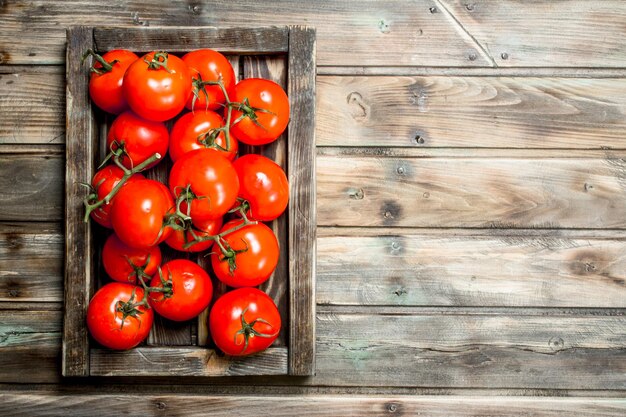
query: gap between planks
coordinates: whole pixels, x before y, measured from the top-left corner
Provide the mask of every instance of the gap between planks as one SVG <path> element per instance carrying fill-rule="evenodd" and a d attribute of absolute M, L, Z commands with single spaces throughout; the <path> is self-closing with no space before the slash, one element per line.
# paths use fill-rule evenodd
<path fill-rule="evenodd" d="M 317 66 L 316 75 L 357 76 L 361 75 L 374 76 L 438 76 L 497 77 L 539 77 L 562 78 L 626 78 L 626 68 L 561 67 L 446 67 L 424 66 Z M 0 64 L 0 74 L 25 73 L 64 74 L 66 66 L 55 64 L 40 64 L 34 65 L 14 64 Z"/>

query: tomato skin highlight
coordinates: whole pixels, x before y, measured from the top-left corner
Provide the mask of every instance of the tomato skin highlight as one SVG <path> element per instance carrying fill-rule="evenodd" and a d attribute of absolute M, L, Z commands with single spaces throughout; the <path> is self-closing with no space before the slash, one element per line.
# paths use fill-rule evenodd
<path fill-rule="evenodd" d="M 189 112 L 185 114 L 176 121 L 172 129 L 170 144 L 170 158 L 175 162 L 182 157 L 183 154 L 196 149 L 206 148 L 207 146 L 200 142 L 200 136 L 213 129 L 222 127 L 224 124 L 221 116 L 213 111 L 196 110 L 194 113 Z M 230 151 L 226 151 L 221 149 L 209 148 L 221 153 L 232 161 L 236 157 L 238 150 L 238 142 L 231 134 L 231 141 Z M 226 149 L 226 141 L 223 131 L 216 138 L 215 143 L 222 148 Z"/>
<path fill-rule="evenodd" d="M 171 191 L 177 198 L 187 186 L 191 184 L 191 190 L 198 198 L 191 201 L 190 215 L 194 221 L 203 221 L 221 218 L 232 208 L 236 201 L 239 188 L 239 180 L 231 162 L 220 153 L 209 149 L 198 149 L 186 153 L 175 162 L 170 172 L 169 185 Z M 187 213 L 187 202 L 182 202 L 180 211 Z"/>
<path fill-rule="evenodd" d="M 211 309 L 209 317 L 209 327 L 212 338 L 217 347 L 227 355 L 236 356 L 243 356 L 253 354 L 264 350 L 270 346 L 279 335 L 281 326 L 281 318 L 275 303 L 267 294 L 255 288 L 241 288 L 229 292 L 222 296 L 216 301 Z M 246 347 L 244 334 L 239 333 L 242 328 L 242 313 L 246 323 L 250 324 L 257 321 L 251 328 L 264 336 L 250 336 Z"/>
<path fill-rule="evenodd" d="M 134 182 L 122 188 L 117 195 L 111 211 L 111 218 L 114 231 L 122 242 L 133 248 L 145 249 L 156 245 L 168 238 L 172 230 L 169 226 L 164 227 L 164 219 L 166 215 L 174 210 L 174 201 L 168 189 L 160 182 L 146 179 Z"/>
<path fill-rule="evenodd" d="M 267 280 L 275 270 L 278 263 L 280 250 L 277 238 L 269 227 L 262 223 L 251 224 L 224 236 L 227 248 L 240 252 L 235 254 L 235 263 L 236 267 L 231 273 L 231 266 L 228 261 L 224 259 L 222 252 L 215 246 L 214 251 L 211 255 L 211 263 L 215 274 L 219 280 L 231 287 L 250 287 L 259 285 Z M 243 223 L 243 220 L 232 220 L 222 227 L 221 233 Z"/>
<path fill-rule="evenodd" d="M 121 161 L 124 166 L 129 169 L 140 164 L 156 153 L 160 154 L 161 158 L 150 164 L 147 168 L 153 167 L 160 162 L 167 153 L 169 145 L 169 133 L 164 123 L 146 120 L 129 111 L 118 116 L 113 122 L 107 136 L 107 149 L 110 149 L 113 143 L 122 144 L 122 142 L 127 155 L 122 156 Z M 114 145 L 114 150 L 118 147 Z"/>
<path fill-rule="evenodd" d="M 180 113 L 191 93 L 192 86 L 191 81 L 191 72 L 185 63 L 175 55 L 154 51 L 145 55 L 131 64 L 124 75 L 123 84 L 123 93 L 131 109 L 141 117 L 154 121 L 164 121 L 172 118 Z M 150 63 L 157 53 L 167 54 L 167 69 L 163 67 L 150 68 Z"/>
<path fill-rule="evenodd" d="M 230 98 L 233 102 L 242 103 L 247 100 L 251 107 L 262 109 L 267 112 L 255 111 L 258 125 L 248 117 L 238 120 L 243 115 L 241 111 L 233 109 L 231 120 L 231 133 L 241 142 L 251 145 L 261 145 L 273 142 L 284 132 L 289 122 L 290 110 L 288 97 L 282 87 L 273 81 L 257 78 L 248 78 L 238 83 L 235 87 L 234 95 Z"/>
<path fill-rule="evenodd" d="M 217 81 L 221 79 L 227 93 L 231 96 L 233 92 L 236 80 L 234 71 L 231 64 L 225 56 L 218 52 L 210 49 L 200 49 L 189 52 L 181 58 L 189 67 L 193 78 L 197 80 L 199 75 L 203 81 Z M 198 91 L 194 88 L 192 94 L 186 102 L 186 108 L 190 110 L 202 110 L 206 109 L 215 110 L 220 108 L 225 102 L 225 97 L 222 91 L 218 85 L 205 85 L 203 90 Z M 197 96 L 194 104 L 194 92 Z"/>
<path fill-rule="evenodd" d="M 114 114 L 119 114 L 129 108 L 122 89 L 124 75 L 127 69 L 132 63 L 138 59 L 138 56 L 129 50 L 112 50 L 101 56 L 104 60 L 110 63 L 117 59 L 118 62 L 113 63 L 111 71 L 100 74 L 95 72 L 91 72 L 89 84 L 89 90 L 90 96 L 95 105 L 106 112 Z M 95 61 L 94 68 L 102 70 L 103 67 L 101 63 Z"/>
<path fill-rule="evenodd" d="M 194 262 L 183 259 L 177 259 L 166 263 L 162 268 L 162 275 L 165 280 L 171 279 L 171 287 L 172 293 L 169 297 L 160 292 L 151 292 L 148 298 L 150 304 L 158 314 L 170 320 L 177 321 L 186 321 L 198 316 L 211 302 L 213 291 L 212 282 L 207 272 Z M 165 288 L 158 273 L 150 280 L 150 287 L 159 288 Z"/>
<path fill-rule="evenodd" d="M 146 339 L 153 324 L 153 311 L 143 306 L 136 307 L 141 312 L 136 317 L 128 316 L 124 319 L 122 312 L 116 311 L 119 302 L 126 302 L 130 300 L 134 290 L 134 302 L 140 301 L 144 295 L 144 289 L 127 283 L 112 282 L 105 285 L 96 292 L 90 301 L 87 311 L 87 325 L 90 333 L 95 340 L 102 345 L 111 349 L 122 350 L 133 348 Z"/>
<path fill-rule="evenodd" d="M 129 261 L 138 267 L 144 267 L 144 273 L 151 277 L 157 270 L 161 263 L 162 257 L 161 252 L 158 246 L 154 246 L 146 249 L 139 249 L 130 247 L 122 242 L 115 234 L 111 234 L 107 239 L 102 250 L 102 260 L 104 268 L 108 275 L 115 281 L 134 284 L 138 284 L 134 269 L 129 263 Z"/>
<path fill-rule="evenodd" d="M 238 176 L 240 184 L 239 197 L 248 201 L 250 206 L 249 214 L 253 219 L 261 221 L 270 221 L 276 219 L 283 213 L 287 206 L 289 201 L 289 186 L 287 178 L 282 168 L 273 161 L 263 156 L 255 154 L 248 154 L 237 159 L 233 164 Z"/>
<path fill-rule="evenodd" d="M 123 170 L 117 166 L 113 165 L 108 165 L 96 172 L 92 180 L 92 186 L 96 191 L 98 200 L 103 200 L 121 180 L 124 175 Z M 107 204 L 104 204 L 92 211 L 90 215 L 92 219 L 101 225 L 107 228 L 112 228 L 112 225 L 110 217 L 110 210 L 117 195 Z M 122 187 L 123 187 L 135 181 L 145 179 L 145 177 L 139 173 L 131 176 L 128 179 Z"/>

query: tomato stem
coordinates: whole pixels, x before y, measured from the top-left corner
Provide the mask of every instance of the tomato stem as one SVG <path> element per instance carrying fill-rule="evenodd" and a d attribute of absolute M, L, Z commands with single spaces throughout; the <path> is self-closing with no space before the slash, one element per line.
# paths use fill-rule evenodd
<path fill-rule="evenodd" d="M 162 156 L 158 153 L 156 153 L 140 164 L 130 170 L 126 169 L 119 160 L 119 155 L 114 155 L 113 158 L 114 163 L 122 168 L 124 172 L 123 176 L 120 180 L 106 196 L 102 199 L 98 201 L 95 191 L 89 194 L 84 200 L 84 204 L 86 208 L 86 213 L 84 218 L 84 222 L 88 222 L 91 212 L 105 204 L 109 204 L 113 198 L 131 176 L 146 169 L 152 163 L 162 158 Z"/>
<path fill-rule="evenodd" d="M 159 51 L 154 53 L 152 60 L 149 61 L 146 59 L 143 60 L 148 64 L 148 70 L 157 70 L 163 68 L 169 73 L 173 72 L 167 67 L 168 59 L 168 53 L 163 51 Z"/>
<path fill-rule="evenodd" d="M 239 353 L 243 354 L 247 350 L 249 343 L 249 338 L 256 336 L 264 338 L 269 338 L 274 337 L 279 333 L 277 332 L 272 334 L 262 333 L 253 328 L 257 322 L 265 324 L 273 328 L 273 326 L 266 320 L 260 317 L 256 319 L 249 323 L 246 321 L 244 316 L 248 310 L 246 307 L 241 314 L 240 319 L 242 328 L 235 333 L 234 338 L 234 345 L 239 345 L 242 343 L 238 343 L 238 335 L 244 335 L 244 345 L 242 351 Z"/>
<path fill-rule="evenodd" d="M 93 64 L 90 69 L 90 72 L 96 73 L 100 75 L 112 71 L 114 65 L 120 61 L 115 60 L 108 62 L 100 55 L 91 49 L 88 49 L 82 56 L 82 62 L 84 62 L 88 56 L 92 56 L 96 61 L 103 66 L 100 68 L 96 68 Z"/>

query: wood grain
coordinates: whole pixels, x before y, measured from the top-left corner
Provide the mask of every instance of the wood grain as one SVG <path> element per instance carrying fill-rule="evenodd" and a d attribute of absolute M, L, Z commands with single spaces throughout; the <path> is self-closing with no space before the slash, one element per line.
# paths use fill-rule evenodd
<path fill-rule="evenodd" d="M 197 376 L 232 376 L 255 375 L 287 375 L 287 348 L 270 348 L 261 353 L 246 357 L 231 357 L 218 355 L 216 350 L 193 347 L 168 347 L 164 348 L 148 347 L 140 347 L 127 351 L 117 352 L 101 349 L 92 349 L 90 353 L 90 376 L 169 376 L 174 377 Z"/>
<path fill-rule="evenodd" d="M 318 314 L 317 370 L 316 381 L 332 385 L 412 386 L 451 387 L 468 386 L 490 388 L 523 388 L 538 387 L 588 389 L 625 389 L 626 381 L 626 318 L 622 315 L 613 317 L 533 316 L 498 314 L 494 316 L 471 315 L 457 311 L 457 313 L 424 315 L 382 315 Z"/>
<path fill-rule="evenodd" d="M 14 311 L 0 310 L 0 382 L 22 383 L 59 382 L 61 373 L 60 364 L 62 315 L 61 311 Z"/>
<path fill-rule="evenodd" d="M 57 154 L 46 155 L 38 154 L 9 154 L 1 153 L 0 158 L 0 202 L 0 221 L 41 221 L 58 220 L 62 219 L 63 201 L 64 161 L 61 155 Z"/>
<path fill-rule="evenodd" d="M 228 396 L 206 395 L 102 394 L 87 392 L 72 394 L 35 391 L 17 391 L 0 393 L 0 413 L 7 415 L 12 413 L 33 416 L 55 416 L 69 413 L 73 416 L 89 416 L 106 414 L 114 411 L 122 413 L 130 410 L 139 415 L 156 415 L 164 413 L 170 416 L 206 416 L 208 409 L 213 416 L 243 415 L 254 409 L 257 416 L 289 417 L 302 414 L 302 410 L 306 410 L 306 416 L 353 416 L 364 417 L 386 415 L 417 415 L 425 417 L 445 417 L 449 416 L 464 417 L 489 416 L 508 417 L 530 416 L 537 417 L 592 417 L 596 416 L 621 417 L 626 411 L 626 401 L 619 399 L 536 397 L 442 396 L 361 396 L 315 395 L 305 396 Z"/>
<path fill-rule="evenodd" d="M 294 375 L 313 375 L 315 371 L 315 322 L 316 210 L 315 129 L 315 98 L 316 34 L 315 29 L 306 27 L 291 27 L 289 45 L 290 52 L 288 66 L 289 70 L 288 91 L 291 119 L 288 134 L 288 172 L 290 200 L 288 211 L 290 225 L 289 230 L 289 313 L 290 318 L 289 337 L 289 374 Z"/>
<path fill-rule="evenodd" d="M 498 66 L 539 67 L 545 66 L 562 67 L 626 67 L 626 46 L 622 40 L 626 31 L 623 23 L 626 19 L 626 3 L 619 1 L 606 1 L 562 0 L 554 2 L 522 2 L 514 0 L 497 1 L 481 0 L 438 0 L 454 17 L 449 20 L 460 31 L 469 33 L 484 49 Z"/>
<path fill-rule="evenodd" d="M 319 156 L 317 162 L 318 224 L 324 226 L 449 227 L 510 228 L 626 228 L 626 164 L 624 158 L 590 159 L 491 159 L 473 158 L 439 159 L 378 157 L 349 157 Z"/>
<path fill-rule="evenodd" d="M 558 315 L 544 309 L 525 315 L 519 310 L 498 310 L 488 314 L 458 308 L 418 314 L 353 314 L 326 312 L 317 314 L 317 354 L 316 376 L 304 379 L 280 378 L 206 380 L 202 383 L 241 385 L 269 384 L 322 386 L 468 388 L 517 389 L 625 389 L 626 347 L 624 316 L 621 311 L 581 310 L 565 311 Z M 14 347 L 0 348 L 0 382 L 59 382 L 59 367 L 61 316 L 59 312 L 0 310 L 0 321 L 18 333 L 21 326 L 28 326 Z M 194 364 L 193 372 L 206 373 L 208 357 L 193 355 L 183 348 L 158 349 L 171 355 L 167 357 L 150 355 L 150 348 L 115 354 L 148 365 L 166 375 L 181 364 Z M 107 372 L 112 357 L 107 355 L 93 354 L 101 373 Z M 178 377 L 161 381 L 168 384 L 189 381 Z M 283 366 L 287 368 L 287 357 L 285 352 Z"/>
<path fill-rule="evenodd" d="M 229 27 L 245 25 L 249 27 L 304 24 L 317 28 L 319 35 L 319 65 L 385 65 L 480 66 L 490 65 L 468 35 L 460 34 L 442 13 L 432 13 L 429 9 L 435 4 L 429 0 L 398 0 L 392 9 L 384 1 L 340 2 L 325 0 L 315 2 L 285 1 L 267 1 L 260 3 L 250 0 L 234 2 L 225 0 L 215 1 L 207 4 L 182 0 L 164 0 L 145 2 L 136 0 L 124 2 L 105 3 L 82 0 L 34 2 L 21 0 L 3 3 L 2 13 L 4 25 L 0 37 L 0 63 L 23 64 L 63 64 L 64 31 L 67 26 L 78 24 L 100 26 L 118 26 L 151 28 L 155 26 L 212 26 Z"/>
<path fill-rule="evenodd" d="M 160 28 L 153 28 L 147 27 L 138 32 L 135 28 L 95 28 L 94 33 L 94 40 L 98 50 L 106 51 L 113 49 L 127 49 L 139 52 L 151 50 L 158 44 L 160 49 L 175 53 L 183 53 L 196 48 L 200 45 L 206 45 L 225 54 L 238 54 L 255 52 L 255 54 L 274 54 L 288 52 L 288 31 L 287 27 L 255 28 L 246 27 L 228 28 L 186 27 L 177 28 L 176 33 Z"/>
<path fill-rule="evenodd" d="M 64 376 L 87 376 L 89 372 L 89 343 L 85 319 L 88 303 L 93 291 L 95 281 L 94 240 L 91 230 L 91 222 L 83 222 L 84 210 L 83 201 L 85 190 L 81 183 L 90 183 L 95 171 L 94 156 L 99 148 L 95 122 L 88 91 L 87 76 L 81 63 L 81 58 L 85 50 L 93 48 L 93 29 L 84 27 L 75 27 L 67 31 L 67 73 L 66 104 L 67 132 L 65 178 L 65 281 L 63 345 L 62 358 L 62 370 Z"/>
<path fill-rule="evenodd" d="M 63 115 L 65 108 L 65 96 L 64 75 L 61 67 L 21 67 L 15 68 L 4 66 L 0 68 L 0 144 L 43 143 L 65 143 L 65 127 Z"/>
<path fill-rule="evenodd" d="M 0 223 L 0 302 L 57 302 L 63 300 L 63 236 L 60 224 L 24 223 Z"/>
<path fill-rule="evenodd" d="M 382 146 L 423 147 L 570 148 L 626 148 L 626 139 L 623 134 L 626 129 L 626 80 L 622 78 L 584 79 L 568 78 L 429 76 L 421 77 L 383 76 L 318 76 L 317 108 L 319 113 L 317 128 L 317 144 L 321 146 Z"/>
<path fill-rule="evenodd" d="M 399 233 L 376 235 L 374 230 L 369 236 L 354 228 L 354 232 L 346 235 L 341 229 L 338 236 L 318 237 L 317 303 L 332 305 L 450 306 L 584 307 L 626 307 L 626 235 L 614 238 L 578 238 L 576 232 L 565 235 L 558 231 L 530 234 L 508 230 L 507 234 L 478 231 L 460 237 L 457 230 L 438 230 L 436 234 L 424 234 L 417 230 L 407 230 Z"/>

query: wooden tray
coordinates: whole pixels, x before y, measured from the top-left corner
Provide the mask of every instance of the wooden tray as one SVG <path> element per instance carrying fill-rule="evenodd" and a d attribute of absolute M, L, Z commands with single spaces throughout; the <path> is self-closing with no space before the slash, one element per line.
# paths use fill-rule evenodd
<path fill-rule="evenodd" d="M 241 28 L 95 28 L 82 26 L 70 28 L 67 33 L 67 75 L 66 206 L 65 305 L 63 339 L 62 370 L 64 376 L 217 376 L 240 375 L 312 375 L 314 371 L 315 315 L 314 281 L 315 271 L 315 157 L 314 128 L 315 102 L 315 29 L 300 27 Z M 290 184 L 290 200 L 287 213 L 270 225 L 277 234 L 281 247 L 281 260 L 275 274 L 261 287 L 277 302 L 283 321 L 283 329 L 275 344 L 263 353 L 241 358 L 224 356 L 212 348 L 206 325 L 206 312 L 195 321 L 178 324 L 155 318 L 155 324 L 145 345 L 121 353 L 97 346 L 89 337 L 85 319 L 88 303 L 98 284 L 106 280 L 99 260 L 104 231 L 97 224 L 83 222 L 85 190 L 78 183 L 89 182 L 104 151 L 102 141 L 113 118 L 92 107 L 88 93 L 88 62 L 81 64 L 81 56 L 89 48 L 102 52 L 114 49 L 129 49 L 138 53 L 160 50 L 181 54 L 194 49 L 209 48 L 217 50 L 228 56 L 241 77 L 267 77 L 283 85 L 290 99 L 291 119 L 287 132 L 273 144 L 255 149 L 243 146 L 242 152 L 259 152 L 273 159 L 286 170 Z M 164 180 L 171 165 L 169 157 L 147 176 Z M 227 289 L 213 280 L 218 295 Z M 163 248 L 165 260 L 175 254 Z M 208 264 L 201 257 L 181 255 Z"/>

